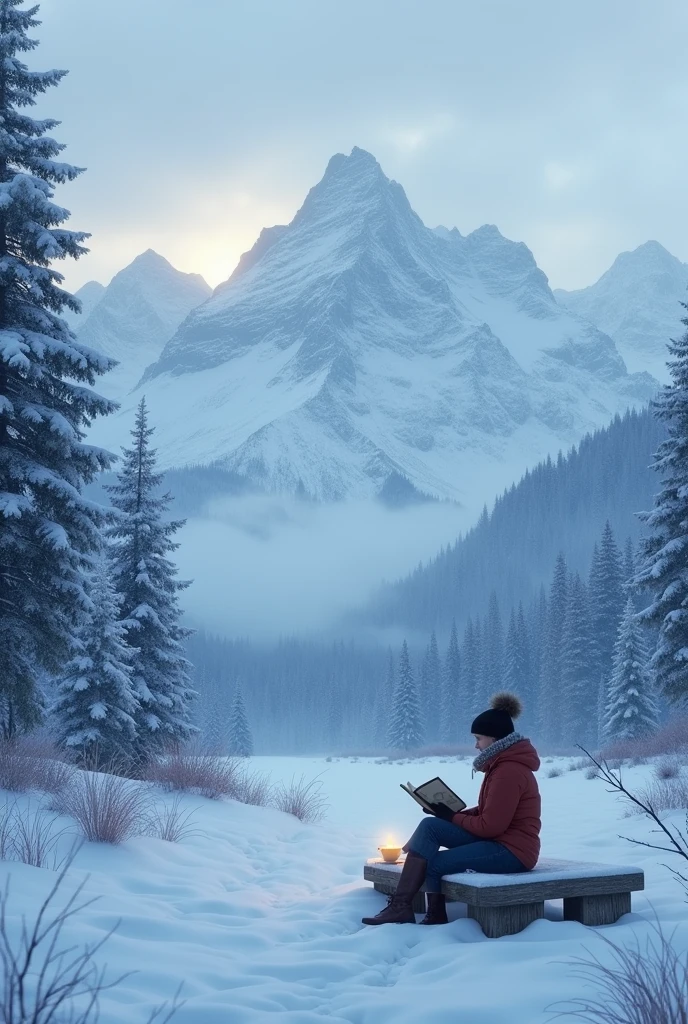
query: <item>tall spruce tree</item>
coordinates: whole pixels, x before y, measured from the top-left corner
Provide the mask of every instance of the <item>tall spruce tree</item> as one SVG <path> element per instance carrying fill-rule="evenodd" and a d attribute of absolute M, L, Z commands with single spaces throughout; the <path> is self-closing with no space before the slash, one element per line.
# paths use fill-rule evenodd
<path fill-rule="evenodd" d="M 60 741 L 76 753 L 80 761 L 91 763 L 126 762 L 131 756 L 136 733 L 135 719 L 139 706 L 132 687 L 132 650 L 125 642 L 126 629 L 119 621 L 120 595 L 116 594 L 109 576 L 109 567 L 103 557 L 96 565 L 89 590 L 92 612 L 82 625 L 75 640 L 75 651 L 60 680 L 57 700 L 52 710 Z"/>
<path fill-rule="evenodd" d="M 503 685 L 504 667 L 504 633 L 500 609 L 496 593 L 492 591 L 489 598 L 488 611 L 484 626 L 483 639 L 483 695 L 486 707 L 490 697 L 501 689 Z"/>
<path fill-rule="evenodd" d="M 540 730 L 545 741 L 552 744 L 560 743 L 562 739 L 562 718 L 561 714 L 562 690 L 562 648 L 567 604 L 568 582 L 568 571 L 564 555 L 560 552 L 555 565 L 547 606 L 548 610 L 541 671 L 539 701 Z"/>
<path fill-rule="evenodd" d="M 423 743 L 423 729 L 419 698 L 411 667 L 407 644 L 404 639 L 400 655 L 397 680 L 389 729 L 389 744 L 394 749 L 406 751 L 418 748 Z"/>
<path fill-rule="evenodd" d="M 247 717 L 245 705 L 241 688 L 237 685 L 232 705 L 229 722 L 228 749 L 230 754 L 242 757 L 250 757 L 253 753 L 253 740 Z"/>
<path fill-rule="evenodd" d="M 374 740 L 377 747 L 381 750 L 387 746 L 389 739 L 389 729 L 390 717 L 393 707 L 395 684 L 395 671 L 393 654 L 390 647 L 388 655 L 387 672 L 385 679 L 377 687 L 375 702 Z"/>
<path fill-rule="evenodd" d="M 504 678 L 503 683 L 505 688 L 518 694 L 525 702 L 526 712 L 533 713 L 528 701 L 532 698 L 530 645 L 523 607 L 519 602 L 518 615 L 512 608 L 505 646 Z"/>
<path fill-rule="evenodd" d="M 653 593 L 651 603 L 640 613 L 642 620 L 658 631 L 657 646 L 650 663 L 658 687 L 670 702 L 686 705 L 688 701 L 688 369 L 688 316 L 684 316 L 681 322 L 686 329 L 678 340 L 669 343 L 671 384 L 665 386 L 654 404 L 655 415 L 666 424 L 667 436 L 654 455 L 653 468 L 661 475 L 662 485 L 655 499 L 653 510 L 639 515 L 651 533 L 642 543 L 636 582 Z M 682 303 L 684 310 L 688 311 L 688 303 Z"/>
<path fill-rule="evenodd" d="M 421 705 L 424 714 L 426 737 L 426 742 L 433 742 L 439 739 L 443 693 L 443 681 L 438 646 L 435 632 L 433 629 L 425 655 L 422 670 Z"/>
<path fill-rule="evenodd" d="M 581 744 L 586 745 L 597 739 L 597 701 L 598 691 L 597 654 L 594 637 L 591 627 L 586 588 L 578 574 L 574 573 L 569 581 L 562 641 L 561 678 L 562 682 L 562 698 L 559 711 L 562 722 L 562 733 L 560 738 L 566 745 Z"/>
<path fill-rule="evenodd" d="M 606 741 L 632 740 L 656 730 L 659 717 L 653 682 L 648 669 L 648 653 L 635 610 L 633 599 L 629 594 L 616 641 L 612 673 L 609 685 L 603 736 Z"/>
<path fill-rule="evenodd" d="M 456 621 L 452 620 L 451 632 L 442 675 L 442 687 L 440 707 L 440 738 L 446 743 L 457 743 L 458 737 L 459 721 L 466 712 L 465 694 L 463 690 L 463 678 Z"/>
<path fill-rule="evenodd" d="M 593 632 L 598 655 L 597 671 L 605 686 L 608 682 L 611 671 L 615 640 L 625 601 L 624 594 L 623 563 L 609 521 L 605 525 L 599 545 L 595 548 L 589 574 L 589 588 L 590 612 Z"/>
<path fill-rule="evenodd" d="M 194 695 L 190 680 L 190 664 L 184 654 L 184 641 L 193 631 L 180 625 L 181 612 L 177 593 L 189 586 L 189 581 L 176 580 L 176 569 L 168 556 L 180 546 L 172 538 L 185 521 L 163 519 L 172 499 L 169 494 L 157 495 L 163 476 L 155 471 L 156 453 L 149 445 L 154 429 L 148 426 L 145 401 L 142 397 L 137 410 L 132 449 L 123 449 L 122 465 L 115 485 L 108 486 L 113 505 L 121 512 L 111 527 L 113 579 L 117 590 L 122 596 L 123 623 L 127 631 L 127 642 L 136 649 L 133 659 L 133 684 L 140 707 L 137 719 L 139 753 L 162 747 L 171 741 L 186 741 L 195 730 L 191 723 L 191 702 Z"/>
<path fill-rule="evenodd" d="M 479 652 L 475 626 L 470 615 L 464 628 L 461 652 L 461 664 L 462 690 L 465 694 L 467 707 L 470 713 L 477 714 L 480 709 L 478 705 L 478 679 L 480 664 Z"/>
<path fill-rule="evenodd" d="M 82 486 L 112 462 L 109 454 L 83 443 L 86 429 L 94 417 L 112 412 L 116 406 L 87 388 L 115 362 L 77 343 L 59 314 L 65 307 L 77 311 L 81 305 L 61 287 L 63 276 L 52 267 L 54 261 L 84 255 L 86 234 L 60 228 L 70 214 L 53 202 L 54 186 L 73 180 L 82 170 L 54 159 L 65 147 L 48 134 L 60 123 L 50 118 L 33 119 L 23 111 L 65 76 L 66 71 L 31 72 L 20 58 L 39 44 L 26 34 L 39 24 L 35 8 L 19 9 L 20 0 L 0 0 L 0 321 L 0 733 L 8 736 L 37 724 L 42 712 L 41 674 L 58 675 L 69 658 L 73 636 L 89 606 L 84 583 L 99 547 L 103 512 L 82 497 Z"/>

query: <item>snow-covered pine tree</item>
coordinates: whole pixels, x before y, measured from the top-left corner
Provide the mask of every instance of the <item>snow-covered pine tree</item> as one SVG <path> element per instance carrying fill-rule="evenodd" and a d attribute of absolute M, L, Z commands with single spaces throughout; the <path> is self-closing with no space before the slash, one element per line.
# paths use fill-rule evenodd
<path fill-rule="evenodd" d="M 419 747 L 423 741 L 423 729 L 419 698 L 411 667 L 407 643 L 404 639 L 400 655 L 398 674 L 389 726 L 389 744 L 393 749 L 408 751 Z"/>
<path fill-rule="evenodd" d="M 633 580 L 634 580 L 636 568 L 636 561 L 634 548 L 632 538 L 629 536 L 626 541 L 624 549 L 623 562 L 623 590 L 626 595 L 634 591 L 634 587 Z"/>
<path fill-rule="evenodd" d="M 651 602 L 640 614 L 641 620 L 658 630 L 657 646 L 649 664 L 658 688 L 671 703 L 688 704 L 688 534 L 685 526 L 688 521 L 688 314 L 680 320 L 685 329 L 680 338 L 669 342 L 669 370 L 672 382 L 664 387 L 655 403 L 655 415 L 666 424 L 667 436 L 660 444 L 654 456 L 653 467 L 661 476 L 662 484 L 651 511 L 640 514 L 640 518 L 651 534 L 642 541 L 636 583 L 654 593 Z M 688 303 L 682 303 L 684 310 L 688 311 Z"/>
<path fill-rule="evenodd" d="M 48 134 L 60 123 L 47 117 L 36 121 L 23 111 L 65 76 L 66 71 L 31 72 L 19 57 L 38 45 L 26 34 L 38 24 L 35 7 L 19 10 L 20 0 L 0 0 L 0 337 L 0 732 L 6 736 L 37 724 L 43 710 L 39 679 L 42 674 L 58 675 L 70 657 L 73 635 L 89 605 L 84 586 L 93 556 L 99 549 L 103 512 L 81 496 L 81 487 L 113 461 L 107 453 L 83 443 L 84 432 L 94 417 L 112 412 L 116 406 L 88 389 L 115 362 L 77 343 L 59 313 L 66 307 L 78 311 L 80 303 L 60 287 L 64 278 L 50 265 L 54 260 L 84 255 L 86 234 L 60 228 L 70 214 L 52 201 L 55 185 L 73 180 L 82 170 L 54 159 L 65 147 Z"/>
<path fill-rule="evenodd" d="M 57 723 L 57 734 L 61 743 L 75 753 L 80 761 L 90 763 L 127 762 L 131 757 L 136 731 L 135 720 L 138 704 L 132 688 L 131 671 L 132 650 L 125 641 L 126 630 L 119 620 L 120 597 L 115 591 L 109 576 L 109 568 L 104 557 L 96 563 L 89 589 L 92 610 L 75 637 L 75 651 L 59 681 L 58 696 L 51 711 Z"/>
<path fill-rule="evenodd" d="M 165 520 L 164 515 L 172 500 L 169 494 L 157 495 L 163 476 L 155 471 L 156 453 L 149 445 L 154 429 L 148 426 L 145 401 L 142 397 L 137 410 L 132 449 L 123 449 L 122 465 L 115 484 L 108 487 L 112 503 L 121 513 L 109 530 L 112 539 L 111 554 L 114 583 L 123 600 L 123 623 L 127 631 L 127 642 L 137 650 L 133 658 L 133 684 L 140 708 L 137 718 L 137 747 L 141 756 L 170 742 L 186 741 L 195 730 L 190 719 L 191 701 L 195 694 L 190 681 L 190 664 L 185 656 L 184 641 L 193 631 L 179 624 L 182 613 L 178 603 L 178 593 L 190 584 L 176 579 L 176 568 L 168 556 L 180 546 L 172 538 L 185 521 Z"/>
<path fill-rule="evenodd" d="M 532 696 L 531 689 L 531 665 L 530 646 L 524 612 L 522 604 L 519 604 L 518 615 L 512 608 L 505 645 L 504 677 L 502 688 L 519 695 L 526 703 L 526 711 L 532 714 L 532 709 L 529 705 L 529 700 Z"/>
<path fill-rule="evenodd" d="M 496 593 L 492 591 L 489 598 L 488 611 L 484 626 L 483 639 L 483 694 L 485 707 L 487 707 L 490 697 L 502 688 L 504 671 L 504 633 L 500 609 Z"/>
<path fill-rule="evenodd" d="M 591 627 L 586 588 L 579 575 L 575 572 L 570 579 L 567 591 L 566 610 L 562 641 L 561 677 L 562 683 L 562 698 L 558 713 L 562 723 L 560 739 L 568 746 L 575 744 L 588 745 L 597 740 L 597 717 L 596 713 L 598 689 L 597 654 L 593 632 Z"/>
<path fill-rule="evenodd" d="M 457 628 L 455 619 L 453 619 L 442 677 L 439 726 L 439 738 L 444 742 L 452 744 L 458 742 L 459 721 L 467 714 L 465 695 L 463 691 L 463 678 Z"/>
<path fill-rule="evenodd" d="M 561 741 L 562 661 L 562 646 L 567 603 L 568 579 L 568 571 L 564 554 L 560 553 L 556 561 L 547 607 L 548 611 L 541 665 L 539 702 L 538 706 L 540 722 L 540 733 L 547 742 L 553 744 Z"/>
<path fill-rule="evenodd" d="M 232 756 L 249 757 L 253 755 L 253 741 L 247 717 L 245 705 L 241 688 L 237 685 L 232 705 L 229 722 L 228 751 Z"/>
<path fill-rule="evenodd" d="M 604 739 L 609 742 L 634 739 L 657 729 L 659 717 L 652 678 L 648 668 L 648 654 L 632 598 L 629 594 L 615 645 L 612 673 L 608 689 L 608 698 L 604 726 Z"/>
<path fill-rule="evenodd" d="M 437 645 L 437 639 L 434 629 L 431 634 L 423 665 L 424 686 L 421 696 L 421 706 L 425 723 L 425 741 L 432 743 L 439 739 L 439 732 L 441 724 L 441 719 L 443 692 L 442 668 L 439 661 L 439 649 Z"/>
<path fill-rule="evenodd" d="M 620 552 L 617 546 L 611 526 L 607 520 L 599 545 L 595 547 L 590 569 L 588 590 L 589 594 L 591 622 L 598 654 L 598 675 L 606 682 L 610 678 L 615 640 L 624 605 L 623 566 Z"/>
<path fill-rule="evenodd" d="M 480 660 L 475 626 L 470 615 L 464 628 L 461 652 L 461 665 L 462 689 L 466 696 L 467 709 L 473 716 L 477 715 L 481 709 L 478 704 L 479 690 L 477 682 L 479 673 Z"/>
<path fill-rule="evenodd" d="M 389 739 L 389 725 L 393 704 L 395 685 L 395 671 L 393 654 L 390 647 L 388 657 L 387 677 L 377 688 L 375 704 L 375 717 L 374 732 L 375 744 L 378 749 L 383 749 L 387 747 Z"/>

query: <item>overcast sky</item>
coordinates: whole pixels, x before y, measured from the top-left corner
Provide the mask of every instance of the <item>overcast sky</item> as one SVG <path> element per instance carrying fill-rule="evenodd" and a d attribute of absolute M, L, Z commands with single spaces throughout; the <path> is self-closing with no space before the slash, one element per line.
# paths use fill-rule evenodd
<path fill-rule="evenodd" d="M 289 221 L 333 154 L 359 145 L 375 154 L 387 174 L 402 183 L 414 208 L 428 225 L 456 226 L 465 233 L 489 221 L 511 238 L 526 241 L 553 287 L 577 288 L 595 280 L 620 252 L 653 237 L 688 262 L 688 132 L 688 3 L 679 0 L 324 0 L 43 0 L 40 48 L 27 58 L 31 68 L 64 67 L 71 71 L 58 89 L 50 91 L 38 111 L 63 120 L 55 135 L 68 144 L 66 158 L 89 169 L 77 182 L 58 190 L 59 201 L 74 213 L 69 226 L 92 231 L 91 255 L 65 270 L 71 288 L 94 278 L 104 282 L 145 248 L 155 248 L 181 270 L 201 272 L 213 286 L 225 279 L 263 226 Z"/>

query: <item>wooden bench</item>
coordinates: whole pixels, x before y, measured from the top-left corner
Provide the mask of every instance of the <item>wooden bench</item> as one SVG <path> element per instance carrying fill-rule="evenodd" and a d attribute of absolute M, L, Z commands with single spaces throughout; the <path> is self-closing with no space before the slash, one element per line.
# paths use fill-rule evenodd
<path fill-rule="evenodd" d="M 638 868 L 542 858 L 532 871 L 516 874 L 485 874 L 469 872 L 443 876 L 442 891 L 448 901 L 466 902 L 468 917 L 478 921 L 487 937 L 498 937 L 519 932 L 532 922 L 544 917 L 544 900 L 563 899 L 563 918 L 592 926 L 611 924 L 631 910 L 631 892 L 644 890 L 644 872 Z M 395 892 L 402 865 L 373 860 L 364 866 L 364 879 L 371 882 L 376 890 L 387 895 Z M 425 897 L 422 889 L 414 901 L 414 912 L 425 912 Z"/>

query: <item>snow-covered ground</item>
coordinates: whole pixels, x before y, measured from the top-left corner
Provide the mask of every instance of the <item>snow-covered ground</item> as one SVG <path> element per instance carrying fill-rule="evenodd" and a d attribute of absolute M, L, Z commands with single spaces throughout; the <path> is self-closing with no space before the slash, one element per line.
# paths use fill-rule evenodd
<path fill-rule="evenodd" d="M 133 969 L 138 972 L 102 998 L 102 1024 L 138 1024 L 183 981 L 186 1004 L 174 1018 L 176 1024 L 249 1024 L 264 1020 L 302 1024 L 325 1021 L 352 1024 L 450 1024 L 479 1021 L 483 1024 L 543 1024 L 554 1015 L 547 1005 L 582 994 L 568 960 L 587 951 L 607 957 L 602 934 L 622 943 L 650 936 L 654 910 L 682 950 L 688 949 L 688 915 L 681 891 L 664 865 L 671 857 L 627 842 L 618 833 L 640 839 L 653 838 L 643 817 L 625 817 L 625 805 L 598 781 L 587 779 L 564 759 L 544 764 L 539 776 L 543 798 L 543 854 L 642 867 L 646 874 L 646 892 L 633 895 L 633 913 L 613 926 L 597 930 L 561 920 L 560 904 L 547 904 L 546 917 L 515 936 L 489 941 L 460 905 L 450 905 L 448 927 L 395 926 L 363 927 L 360 916 L 376 912 L 384 900 L 362 881 L 363 863 L 390 834 L 403 841 L 418 820 L 415 804 L 398 788 L 401 781 L 421 782 L 440 773 L 470 804 L 478 793 L 479 777 L 471 778 L 471 760 L 380 764 L 370 761 L 256 757 L 252 766 L 272 774 L 273 781 L 320 776 L 330 807 L 325 823 L 311 826 L 275 810 L 185 796 L 184 807 L 193 808 L 196 833 L 177 844 L 141 837 L 117 847 L 84 844 L 70 870 L 70 883 L 88 877 L 85 894 L 102 897 L 82 913 L 67 935 L 74 942 L 94 942 L 121 917 L 121 924 L 100 955 L 113 975 Z M 50 870 L 0 862 L 0 886 L 12 875 L 12 917 L 37 907 L 55 878 Z M 626 769 L 625 777 L 633 787 L 642 787 L 652 776 L 651 765 Z M 546 778 L 552 766 L 565 769 L 560 777 Z"/>

